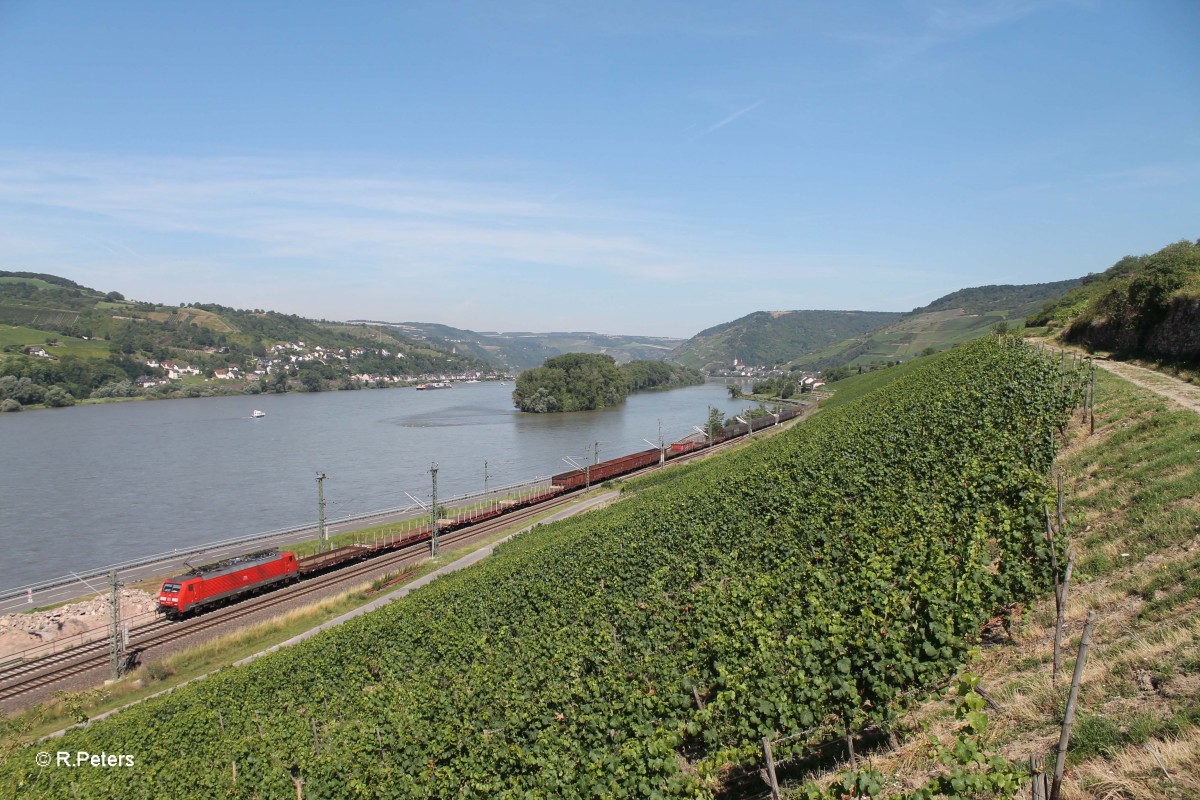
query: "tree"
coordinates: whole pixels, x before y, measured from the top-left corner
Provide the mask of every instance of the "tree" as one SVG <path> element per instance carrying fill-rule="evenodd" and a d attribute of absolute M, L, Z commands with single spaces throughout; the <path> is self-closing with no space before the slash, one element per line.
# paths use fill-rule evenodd
<path fill-rule="evenodd" d="M 724 423 L 723 416 L 719 409 L 710 407 L 707 420 L 704 428 L 706 436 L 711 439 L 716 437 L 719 433 Z"/>
<path fill-rule="evenodd" d="M 523 411 L 532 412 L 589 410 L 617 404 L 623 401 L 628 391 L 626 378 L 611 356 L 598 354 L 568 353 L 548 359 L 539 367 L 524 371 L 518 376 L 513 394 L 514 405 Z"/>
<path fill-rule="evenodd" d="M 300 379 L 302 391 L 311 392 L 320 392 L 323 388 L 323 381 L 320 375 L 312 371 L 306 370 L 302 372 Z"/>
<path fill-rule="evenodd" d="M 824 371 L 823 376 L 826 383 L 832 383 L 843 379 L 849 377 L 850 373 L 849 369 L 845 367 L 834 367 Z M 860 366 L 859 373 L 860 375 L 863 369 Z"/>
<path fill-rule="evenodd" d="M 62 407 L 73 406 L 75 403 L 75 398 L 62 387 L 56 386 L 48 390 L 45 396 L 44 403 L 50 407 Z"/>

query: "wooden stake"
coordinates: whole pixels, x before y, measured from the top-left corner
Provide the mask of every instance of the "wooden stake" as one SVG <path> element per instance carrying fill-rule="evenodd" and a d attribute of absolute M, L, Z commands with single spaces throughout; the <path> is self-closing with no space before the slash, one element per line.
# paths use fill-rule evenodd
<path fill-rule="evenodd" d="M 769 737 L 763 737 L 762 742 L 764 756 L 766 763 L 766 771 L 772 800 L 780 800 L 781 796 Z"/>
<path fill-rule="evenodd" d="M 1057 617 L 1054 641 L 1053 660 L 1053 673 L 1052 682 L 1056 686 L 1061 665 L 1061 643 L 1067 603 L 1069 584 L 1073 568 L 1074 558 L 1074 552 L 1068 554 L 1068 559 L 1057 603 Z"/>
<path fill-rule="evenodd" d="M 849 723 L 846 723 L 845 734 L 845 742 L 852 770 L 857 768 L 857 760 L 853 745 L 853 739 L 851 729 Z"/>
<path fill-rule="evenodd" d="M 1040 755 L 1034 754 L 1030 754 L 1030 769 L 1032 778 L 1031 795 L 1032 800 L 1047 800 L 1047 794 L 1046 775 L 1044 769 L 1044 760 Z"/>
<path fill-rule="evenodd" d="M 1095 617 L 1095 610 L 1089 610 L 1083 631 L 1064 717 L 1057 753 L 1056 765 L 1049 800 L 1059 800 L 1063 775 L 1070 736 L 1070 732 L 1087 655 L 1090 637 Z"/>
<path fill-rule="evenodd" d="M 1062 534 L 1064 527 L 1063 485 L 1063 478 L 1061 472 L 1057 475 L 1057 533 Z"/>
<path fill-rule="evenodd" d="M 1054 582 L 1056 603 L 1060 595 L 1058 571 L 1056 551 L 1053 527 L 1048 506 L 1044 506 L 1047 534 L 1050 550 L 1050 557 Z"/>

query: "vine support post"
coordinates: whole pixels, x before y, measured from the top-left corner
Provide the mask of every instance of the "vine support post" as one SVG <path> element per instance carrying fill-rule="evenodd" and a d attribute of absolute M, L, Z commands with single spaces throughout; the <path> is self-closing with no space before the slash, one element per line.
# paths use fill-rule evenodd
<path fill-rule="evenodd" d="M 1068 559 L 1057 603 L 1057 614 L 1053 656 L 1053 684 L 1057 685 L 1058 677 L 1061 664 L 1061 643 L 1067 603 L 1069 585 L 1074 563 L 1074 552 L 1068 554 Z"/>
<path fill-rule="evenodd" d="M 1047 800 L 1048 788 L 1043 757 L 1037 754 L 1031 754 L 1029 759 L 1030 763 L 1030 770 L 1032 778 L 1031 800 Z"/>
<path fill-rule="evenodd" d="M 766 775 L 770 790 L 772 800 L 780 800 L 781 796 L 776 773 L 775 765 L 769 737 L 763 737 L 762 744 L 766 766 Z"/>
<path fill-rule="evenodd" d="M 1063 530 L 1064 526 L 1063 486 L 1063 477 L 1060 470 L 1057 477 L 1057 531 L 1061 534 Z"/>
<path fill-rule="evenodd" d="M 1047 536 L 1050 550 L 1050 558 L 1054 582 L 1056 602 L 1060 595 L 1060 591 L 1056 548 L 1053 525 L 1051 520 L 1050 511 L 1048 506 L 1044 506 Z"/>
<path fill-rule="evenodd" d="M 1055 770 L 1049 800 L 1059 800 L 1071 730 L 1081 682 L 1086 661 L 1090 638 L 1095 618 L 1095 610 L 1089 610 L 1081 638 L 1070 690 L 1066 707 L 1058 746 Z"/>

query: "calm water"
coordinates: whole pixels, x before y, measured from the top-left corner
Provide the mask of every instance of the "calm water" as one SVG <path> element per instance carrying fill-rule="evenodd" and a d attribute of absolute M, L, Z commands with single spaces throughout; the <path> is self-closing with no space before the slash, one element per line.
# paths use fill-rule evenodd
<path fill-rule="evenodd" d="M 567 455 L 582 464 L 598 440 L 602 460 L 649 447 L 643 440 L 657 441 L 659 418 L 667 442 L 684 437 L 705 420 L 709 404 L 720 408 L 727 416 L 742 409 L 719 383 L 632 396 L 619 408 L 559 415 L 525 415 L 511 408 L 511 384 L 479 383 L 436 392 L 406 389 L 210 398 L 87 406 L 0 415 L 0 588 L 12 587 L 172 549 L 315 522 L 317 511 L 316 472 L 323 472 L 329 519 L 410 504 L 405 491 L 427 502 L 430 492 L 429 463 L 439 462 L 438 492 L 443 497 L 482 490 L 485 460 L 492 488 L 572 469 L 561 459 Z M 266 418 L 249 418 L 255 407 L 266 412 Z"/>

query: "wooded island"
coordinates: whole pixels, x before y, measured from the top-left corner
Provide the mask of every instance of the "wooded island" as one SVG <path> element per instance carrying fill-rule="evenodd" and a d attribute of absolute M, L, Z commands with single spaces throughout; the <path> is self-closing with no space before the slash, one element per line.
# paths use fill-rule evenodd
<path fill-rule="evenodd" d="M 704 376 L 699 371 L 659 361 L 641 360 L 618 366 L 612 356 L 601 354 L 568 353 L 547 359 L 542 366 L 523 371 L 517 378 L 513 397 L 514 405 L 522 411 L 537 413 L 588 410 L 619 404 L 633 391 L 703 384 Z"/>

